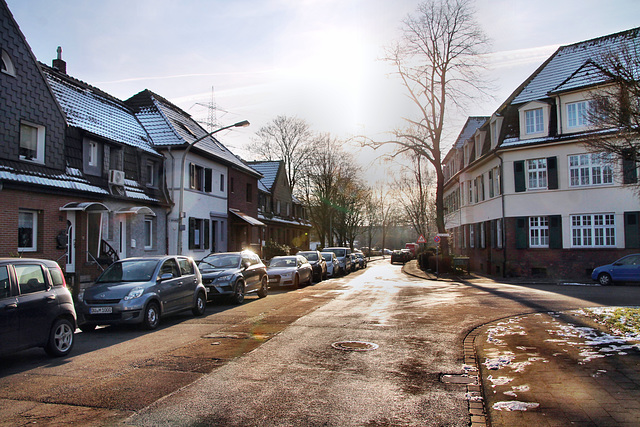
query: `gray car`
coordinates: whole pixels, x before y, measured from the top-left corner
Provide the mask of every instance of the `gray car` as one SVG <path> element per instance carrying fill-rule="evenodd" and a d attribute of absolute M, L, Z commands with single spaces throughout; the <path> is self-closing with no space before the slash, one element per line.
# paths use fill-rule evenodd
<path fill-rule="evenodd" d="M 198 262 L 203 278 L 203 282 L 208 291 L 208 295 L 210 299 L 220 296 L 227 296 L 234 304 L 242 304 L 247 294 L 256 293 L 260 299 L 266 297 L 268 293 L 268 281 L 266 267 L 258 255 L 250 251 L 234 252 L 214 253 L 207 256 Z"/>
<path fill-rule="evenodd" d="M 163 316 L 191 309 L 196 317 L 205 313 L 207 297 L 200 272 L 193 259 L 182 256 L 157 256 L 159 257 L 131 258 L 118 261 L 107 268 L 94 284 L 79 293 L 77 306 L 80 317 L 80 329 L 84 331 L 94 330 L 97 325 L 124 324 L 140 324 L 147 329 L 155 329 Z"/>

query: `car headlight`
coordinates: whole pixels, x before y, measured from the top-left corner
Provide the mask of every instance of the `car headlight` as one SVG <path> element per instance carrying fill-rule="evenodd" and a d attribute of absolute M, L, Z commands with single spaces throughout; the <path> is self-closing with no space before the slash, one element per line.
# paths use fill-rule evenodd
<path fill-rule="evenodd" d="M 281 274 L 281 278 L 289 278 L 291 277 L 293 273 L 291 272 L 286 272 Z"/>
<path fill-rule="evenodd" d="M 221 276 L 215 279 L 215 282 L 227 282 L 232 280 L 233 276 L 232 274 L 228 274 L 228 275 Z"/>
<path fill-rule="evenodd" d="M 131 300 L 140 297 L 144 292 L 144 288 L 142 287 L 136 287 L 131 290 L 124 298 L 124 300 Z"/>
<path fill-rule="evenodd" d="M 78 297 L 78 301 L 83 301 L 84 297 L 84 290 L 81 290 L 78 294 L 77 299 Z"/>

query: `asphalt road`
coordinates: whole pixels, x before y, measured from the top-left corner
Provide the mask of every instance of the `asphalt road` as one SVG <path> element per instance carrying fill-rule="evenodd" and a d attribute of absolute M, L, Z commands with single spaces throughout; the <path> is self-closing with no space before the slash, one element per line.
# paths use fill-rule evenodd
<path fill-rule="evenodd" d="M 298 290 L 277 291 L 262 299 L 250 296 L 242 306 L 210 304 L 204 317 L 194 318 L 189 313 L 164 320 L 160 329 L 149 333 L 132 328 L 101 328 L 90 334 L 79 333 L 71 358 L 49 360 L 39 348 L 0 358 L 0 425 L 53 424 L 103 425 L 107 424 L 148 425 L 303 426 L 465 426 L 470 423 L 463 385 L 441 383 L 440 375 L 462 373 L 464 337 L 474 328 L 492 320 L 524 313 L 627 303 L 638 300 L 640 287 L 611 288 L 543 285 L 535 286 L 504 284 L 483 279 L 459 283 L 412 278 L 386 260 L 373 263 L 365 270 Z M 344 351 L 331 345 L 343 341 L 371 342 L 378 347 L 369 351 Z"/>

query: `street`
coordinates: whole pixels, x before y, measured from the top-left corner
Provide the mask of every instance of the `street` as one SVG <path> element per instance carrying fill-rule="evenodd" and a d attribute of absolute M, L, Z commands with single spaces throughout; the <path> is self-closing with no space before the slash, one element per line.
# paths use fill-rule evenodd
<path fill-rule="evenodd" d="M 0 425 L 62 424 L 98 425 L 122 423 L 132 425 L 319 426 L 465 426 L 470 424 L 465 385 L 442 383 L 440 375 L 463 373 L 463 342 L 468 333 L 480 325 L 518 314 L 564 310 L 602 305 L 625 305 L 638 300 L 640 287 L 603 288 L 599 287 L 501 284 L 484 278 L 465 282 L 427 280 L 403 274 L 401 265 L 390 265 L 388 259 L 372 263 L 364 270 L 297 290 L 273 290 L 267 298 L 249 297 L 241 307 L 219 302 L 209 304 L 205 316 L 195 319 L 189 313 L 164 320 L 157 331 L 147 332 L 132 328 L 100 328 L 92 333 L 78 333 L 76 346 L 68 359 L 48 359 L 39 348 L 0 358 Z M 357 342 L 346 350 L 331 345 L 340 342 Z M 351 351 L 367 344 L 374 344 L 369 351 Z"/>

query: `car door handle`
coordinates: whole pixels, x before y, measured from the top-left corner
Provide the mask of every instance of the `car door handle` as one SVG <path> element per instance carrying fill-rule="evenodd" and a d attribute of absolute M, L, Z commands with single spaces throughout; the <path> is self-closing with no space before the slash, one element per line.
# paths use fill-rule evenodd
<path fill-rule="evenodd" d="M 53 295 L 49 295 L 51 296 L 47 296 L 46 299 L 47 302 L 54 302 L 56 301 L 56 297 Z"/>

